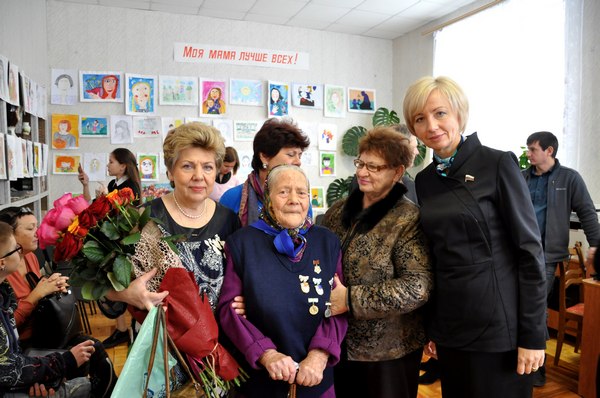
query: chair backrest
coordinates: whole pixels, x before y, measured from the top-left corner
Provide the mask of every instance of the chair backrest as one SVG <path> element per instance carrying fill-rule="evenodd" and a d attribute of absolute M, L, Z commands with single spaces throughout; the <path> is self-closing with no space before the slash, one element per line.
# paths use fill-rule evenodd
<path fill-rule="evenodd" d="M 563 313 L 569 307 L 578 303 L 568 302 L 568 298 L 573 298 L 573 292 L 567 292 L 567 289 L 572 286 L 578 286 L 578 302 L 583 302 L 583 280 L 585 277 L 585 271 L 581 267 L 569 268 L 569 262 L 564 261 L 559 263 L 558 262 L 559 274 L 559 313 Z"/>

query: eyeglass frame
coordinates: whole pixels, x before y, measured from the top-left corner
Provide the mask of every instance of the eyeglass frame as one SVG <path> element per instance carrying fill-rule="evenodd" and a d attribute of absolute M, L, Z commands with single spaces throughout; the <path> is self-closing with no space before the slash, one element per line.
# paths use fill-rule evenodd
<path fill-rule="evenodd" d="M 372 172 L 378 172 L 382 170 L 388 169 L 391 167 L 388 165 L 375 165 L 368 163 L 365 162 L 358 158 L 357 158 L 353 160 L 353 164 L 357 170 L 361 169 L 366 166 L 367 171 Z"/>
<path fill-rule="evenodd" d="M 16 252 L 18 252 L 21 254 L 22 254 L 23 248 L 20 244 L 17 244 L 17 248 L 11 251 L 4 255 L 5 256 L 0 257 L 0 259 L 4 259 L 12 255 Z"/>

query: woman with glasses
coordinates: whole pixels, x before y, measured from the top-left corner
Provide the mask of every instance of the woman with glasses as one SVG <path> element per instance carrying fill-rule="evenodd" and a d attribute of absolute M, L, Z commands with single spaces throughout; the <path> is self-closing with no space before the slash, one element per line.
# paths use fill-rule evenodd
<path fill-rule="evenodd" d="M 425 237 L 419 223 L 419 208 L 405 197 L 406 188 L 400 181 L 413 156 L 408 139 L 400 135 L 391 127 L 374 127 L 359 142 L 359 156 L 354 162 L 359 189 L 352 191 L 347 199 L 336 202 L 326 213 L 323 225 L 336 233 L 342 242 L 344 287 L 336 278 L 336 287 L 331 294 L 331 311 L 333 315 L 348 312 L 349 323 L 341 360 L 335 370 L 335 391 L 337 397 L 378 397 L 413 398 L 417 397 L 419 368 L 423 345 L 426 341 L 421 308 L 429 298 L 432 287 L 432 273 Z"/>
<path fill-rule="evenodd" d="M 37 231 L 38 227 L 38 220 L 30 209 L 25 208 L 10 208 L 3 211 L 0 215 L 0 221 L 5 222 L 11 226 L 17 246 L 14 250 L 18 250 L 22 254 L 15 272 L 7 275 L 6 279 L 12 288 L 16 303 L 14 314 L 15 325 L 19 334 L 19 345 L 24 349 L 32 347 L 31 340 L 33 332 L 33 327 L 32 323 L 35 309 L 43 298 L 59 292 L 66 293 L 68 289 L 68 277 L 56 272 L 49 276 L 42 276 L 38 260 L 35 251 L 38 247 Z M 96 343 L 89 369 L 84 370 L 82 374 L 89 372 L 92 382 L 92 393 L 94 397 L 108 397 L 111 393 L 117 378 L 110 360 L 100 342 L 89 336 L 79 334 L 70 339 L 67 346 L 75 346 L 85 341 L 92 341 L 92 344 Z M 31 274 L 39 281 L 33 289 L 26 278 L 26 274 Z M 34 347 L 50 349 L 63 347 Z"/>

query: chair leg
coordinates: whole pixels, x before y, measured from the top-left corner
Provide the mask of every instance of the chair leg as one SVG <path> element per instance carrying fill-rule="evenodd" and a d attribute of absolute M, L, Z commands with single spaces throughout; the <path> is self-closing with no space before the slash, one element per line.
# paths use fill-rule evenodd
<path fill-rule="evenodd" d="M 85 306 L 84 301 L 83 303 L 80 299 L 78 302 L 79 311 L 85 334 L 90 335 L 91 335 L 91 326 Z"/>
<path fill-rule="evenodd" d="M 556 351 L 554 359 L 554 366 L 558 366 L 562 349 L 563 342 L 564 338 L 564 325 L 562 325 L 562 328 L 559 324 L 559 328 L 557 338 Z"/>
<path fill-rule="evenodd" d="M 577 329 L 577 334 L 576 339 L 575 348 L 574 352 L 577 354 L 580 348 L 582 332 L 583 321 L 580 322 L 578 322 Z"/>

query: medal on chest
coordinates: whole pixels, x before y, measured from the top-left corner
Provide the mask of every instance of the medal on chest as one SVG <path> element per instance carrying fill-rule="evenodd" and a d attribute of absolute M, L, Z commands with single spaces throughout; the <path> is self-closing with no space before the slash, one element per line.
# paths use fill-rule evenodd
<path fill-rule="evenodd" d="M 303 293 L 308 294 L 310 290 L 310 287 L 308 282 L 309 278 L 309 276 L 301 275 L 299 275 L 299 278 L 301 290 Z"/>
<path fill-rule="evenodd" d="M 314 316 L 318 314 L 319 310 L 319 309 L 316 304 L 320 300 L 317 298 L 308 298 L 308 303 L 311 304 L 309 308 L 309 313 Z"/>

